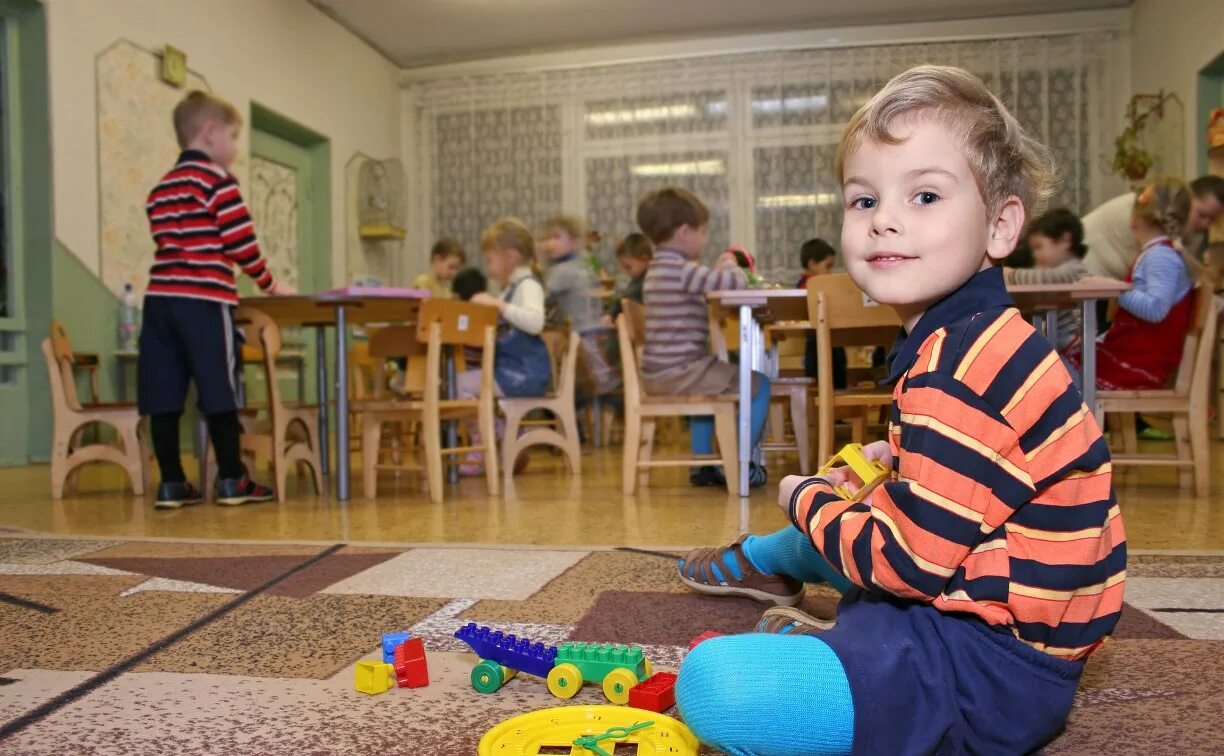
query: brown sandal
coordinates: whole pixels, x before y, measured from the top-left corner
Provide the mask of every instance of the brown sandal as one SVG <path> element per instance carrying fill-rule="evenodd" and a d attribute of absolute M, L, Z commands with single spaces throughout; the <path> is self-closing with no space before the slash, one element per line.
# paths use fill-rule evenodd
<path fill-rule="evenodd" d="M 798 604 L 804 596 L 804 586 L 802 582 L 786 576 L 763 573 L 754 568 L 744 553 L 742 545 L 748 535 L 744 535 L 728 546 L 722 547 L 695 549 L 678 562 L 678 571 L 681 581 L 694 590 L 711 595 L 726 596 L 743 596 L 759 602 L 783 606 L 793 606 Z M 741 577 L 737 579 L 725 560 L 729 552 L 732 556 Z"/>

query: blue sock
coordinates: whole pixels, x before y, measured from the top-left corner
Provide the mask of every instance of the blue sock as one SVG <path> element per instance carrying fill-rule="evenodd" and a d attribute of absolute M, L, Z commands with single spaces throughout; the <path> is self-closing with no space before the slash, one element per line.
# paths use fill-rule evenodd
<path fill-rule="evenodd" d="M 683 719 L 701 741 L 735 756 L 789 756 L 793 754 L 848 754 L 852 748 L 855 717 L 853 701 L 845 670 L 833 650 L 816 636 L 753 634 L 713 638 L 697 646 L 682 662 L 675 690 L 677 705 Z"/>
<path fill-rule="evenodd" d="M 714 420 L 712 416 L 691 417 L 690 424 L 691 450 L 694 455 L 703 454 L 713 454 Z"/>
<path fill-rule="evenodd" d="M 768 416 L 771 393 L 771 383 L 768 377 L 756 371 L 757 381 L 757 392 L 753 395 L 750 406 L 752 444 L 754 448 L 760 443 Z"/>
<path fill-rule="evenodd" d="M 805 535 L 791 525 L 766 536 L 748 536 L 743 545 L 743 552 L 755 569 L 763 573 L 785 575 L 809 583 L 827 582 L 844 595 L 852 585 L 845 576 L 835 570 L 824 557 L 819 554 Z"/>

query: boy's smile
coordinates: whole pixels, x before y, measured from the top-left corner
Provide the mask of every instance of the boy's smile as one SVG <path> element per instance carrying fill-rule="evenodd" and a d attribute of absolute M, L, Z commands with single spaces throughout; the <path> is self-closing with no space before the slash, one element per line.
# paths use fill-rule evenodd
<path fill-rule="evenodd" d="M 1003 259 L 1014 246 L 1024 219 L 1023 206 L 1013 197 L 997 213 L 989 214 L 975 175 L 955 135 L 935 118 L 915 115 L 893 125 L 893 134 L 901 140 L 898 144 L 866 143 L 846 155 L 843 188 L 845 213 L 842 232 L 842 247 L 847 271 L 859 287 L 875 301 L 895 307 L 909 331 L 927 307 L 954 291 L 976 273 L 991 266 L 991 258 Z"/>

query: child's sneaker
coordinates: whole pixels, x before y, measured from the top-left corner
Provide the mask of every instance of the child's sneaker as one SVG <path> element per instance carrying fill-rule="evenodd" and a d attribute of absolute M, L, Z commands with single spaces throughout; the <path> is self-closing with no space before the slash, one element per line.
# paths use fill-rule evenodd
<path fill-rule="evenodd" d="M 276 492 L 269 487 L 258 484 L 245 477 L 238 479 L 217 479 L 216 486 L 216 500 L 219 505 L 226 506 L 236 506 L 248 503 L 269 501 L 276 498 Z"/>
<path fill-rule="evenodd" d="M 708 594 L 722 596 L 743 596 L 760 602 L 783 606 L 793 606 L 798 604 L 804 596 L 804 586 L 802 582 L 785 576 L 761 573 L 753 567 L 743 552 L 742 545 L 746 534 L 728 546 L 693 550 L 677 563 L 680 580 L 694 590 Z"/>
<path fill-rule="evenodd" d="M 791 635 L 805 635 L 818 634 L 832 629 L 836 624 L 836 619 L 825 620 L 815 617 L 792 607 L 782 606 L 769 609 L 764 612 L 756 627 L 755 631 L 761 633 Z"/>
<path fill-rule="evenodd" d="M 204 497 L 201 492 L 189 482 L 163 482 L 159 484 L 157 495 L 154 506 L 160 509 L 177 509 L 187 505 L 194 505 L 202 502 Z"/>
<path fill-rule="evenodd" d="M 704 466 L 692 469 L 690 473 L 690 485 L 697 487 L 705 487 L 710 486 L 721 487 L 726 485 L 725 477 L 722 471 L 719 467 L 711 466 Z"/>
<path fill-rule="evenodd" d="M 750 462 L 749 473 L 749 484 L 750 488 L 759 488 L 765 486 L 768 480 L 767 472 L 765 467 L 754 462 Z"/>

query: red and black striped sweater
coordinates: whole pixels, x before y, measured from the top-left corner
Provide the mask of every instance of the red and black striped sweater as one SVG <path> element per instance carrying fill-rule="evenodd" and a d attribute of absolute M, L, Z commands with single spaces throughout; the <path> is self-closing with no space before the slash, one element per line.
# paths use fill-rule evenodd
<path fill-rule="evenodd" d="M 270 292 L 274 283 L 257 243 L 250 215 L 242 198 L 235 178 L 201 151 L 187 150 L 180 155 L 176 164 L 150 193 L 146 207 L 156 250 L 146 294 L 150 296 L 186 297 L 236 305 L 238 298 L 232 265 L 237 263 L 263 291 Z"/>

